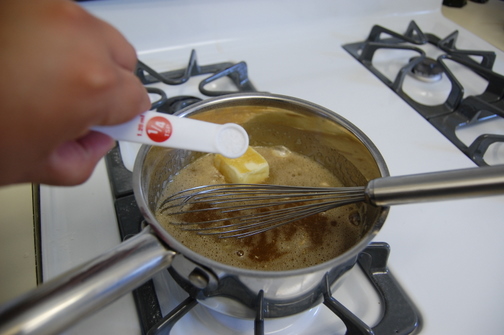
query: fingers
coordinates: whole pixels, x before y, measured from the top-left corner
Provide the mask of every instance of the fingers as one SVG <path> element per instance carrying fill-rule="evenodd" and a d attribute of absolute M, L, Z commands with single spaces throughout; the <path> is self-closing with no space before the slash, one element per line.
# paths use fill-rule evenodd
<path fill-rule="evenodd" d="M 69 141 L 64 143 L 54 150 L 48 160 L 46 165 L 36 172 L 38 176 L 31 176 L 31 179 L 41 183 L 56 185 L 76 185 L 85 182 L 91 175 L 97 163 L 115 144 L 114 140 L 106 135 L 96 132 L 91 131 L 83 137 L 73 141 Z"/>
<path fill-rule="evenodd" d="M 95 27 L 99 33 L 93 41 L 97 41 L 100 36 L 103 53 L 95 52 L 88 56 L 86 66 L 81 62 L 81 70 L 78 76 L 82 85 L 80 104 L 75 107 L 79 110 L 78 114 L 82 115 L 84 123 L 87 117 L 92 121 L 87 125 L 111 125 L 120 124 L 128 121 L 140 113 L 147 111 L 150 107 L 150 101 L 146 89 L 133 72 L 137 62 L 136 52 L 132 46 L 115 28 L 97 18 Z M 74 137 L 83 131 L 85 135 L 75 140 L 66 141 L 59 145 L 52 152 L 47 160 L 46 173 L 40 176 L 39 182 L 56 185 L 77 185 L 88 179 L 97 163 L 113 146 L 115 142 L 106 135 L 88 130 L 85 126 L 80 130 L 76 129 Z M 64 120 L 64 124 L 69 125 L 72 120 Z"/>
<path fill-rule="evenodd" d="M 137 57 L 136 52 L 134 48 L 119 31 L 107 23 L 99 19 L 95 19 L 100 23 L 103 36 L 108 45 L 111 56 L 115 63 L 132 73 L 135 69 L 137 62 Z"/>
<path fill-rule="evenodd" d="M 150 108 L 150 100 L 145 88 L 133 72 L 137 62 L 136 52 L 130 43 L 113 27 L 88 13 L 80 6 L 69 0 L 45 0 L 34 2 L 33 6 L 26 6 L 25 1 L 13 1 L 16 20 L 2 20 L 0 34 L 3 47 L 0 57 L 6 71 L 0 84 L 0 108 L 6 112 L 0 114 L 0 141 L 6 142 L 11 135 L 24 134 L 17 141 L 15 150 L 0 149 L 3 162 L 12 162 L 0 165 L 0 184 L 19 182 L 36 182 L 60 185 L 80 184 L 89 177 L 96 163 L 110 148 L 114 142 L 105 135 L 91 132 L 90 127 L 97 125 L 113 125 L 123 123 Z"/>
<path fill-rule="evenodd" d="M 71 98 L 80 103 L 73 105 L 74 114 L 68 115 L 68 119 L 78 118 L 82 120 L 81 127 L 85 130 L 92 126 L 99 125 L 113 125 L 123 123 L 130 120 L 137 115 L 148 110 L 151 104 L 146 89 L 133 72 L 137 62 L 136 54 L 133 48 L 116 29 L 102 22 L 102 29 L 99 29 L 99 34 L 103 39 L 98 46 L 103 48 L 100 52 L 94 44 L 99 39 L 95 38 L 88 40 L 86 45 L 81 48 L 79 67 L 72 67 L 72 63 L 67 65 L 69 81 L 73 83 L 74 87 L 79 87 L 74 96 L 63 97 L 65 104 L 71 105 Z M 70 123 L 71 119 L 64 122 Z M 62 87 L 63 91 L 67 87 Z"/>
<path fill-rule="evenodd" d="M 99 125 L 111 125 L 123 123 L 130 120 L 137 115 L 150 109 L 151 103 L 145 88 L 134 72 L 137 62 L 136 52 L 132 45 L 116 29 L 105 22 L 101 21 L 104 38 L 110 54 L 110 58 L 117 72 L 117 83 L 115 88 L 116 92 L 114 92 L 116 100 L 107 112 L 107 117 L 103 119 Z"/>
<path fill-rule="evenodd" d="M 64 1 L 65 7 L 72 7 L 64 13 L 70 12 L 69 16 L 59 27 L 72 27 L 65 39 L 72 41 L 72 48 L 65 49 L 66 56 L 63 60 L 63 64 L 58 69 L 66 68 L 68 81 L 72 85 L 61 87 L 65 91 L 71 89 L 75 92 L 73 96 L 68 96 L 68 100 L 73 99 L 79 103 L 73 105 L 74 115 L 82 120 L 81 126 L 83 130 L 95 125 L 112 125 L 127 122 L 135 116 L 149 109 L 150 101 L 146 90 L 134 73 L 137 62 L 137 58 L 135 49 L 118 30 L 106 22 L 90 14 L 75 3 Z M 70 100 L 64 102 L 70 105 Z M 75 39 L 76 34 L 79 38 Z"/>
<path fill-rule="evenodd" d="M 97 118 L 93 125 L 114 125 L 123 123 L 128 121 L 139 114 L 150 109 L 151 103 L 146 89 L 135 75 L 131 72 L 122 68 L 116 67 L 113 82 L 108 88 L 100 91 L 93 99 L 104 102 L 100 108 L 95 110 Z"/>
<path fill-rule="evenodd" d="M 120 91 L 121 100 L 119 109 L 123 110 L 117 110 L 117 113 L 124 113 L 123 117 L 124 118 L 117 123 L 122 123 L 131 119 L 135 116 L 150 109 L 151 105 L 150 99 L 146 89 L 137 76 L 127 70 L 122 70 L 123 80 L 121 80 L 121 84 L 118 88 Z"/>

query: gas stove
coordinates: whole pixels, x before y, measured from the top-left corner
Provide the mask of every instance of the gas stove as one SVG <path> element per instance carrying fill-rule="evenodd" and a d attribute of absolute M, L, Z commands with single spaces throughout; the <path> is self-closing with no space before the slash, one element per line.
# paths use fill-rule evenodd
<path fill-rule="evenodd" d="M 420 328 L 420 315 L 413 304 L 387 268 L 389 246 L 385 243 L 373 243 L 360 255 L 358 263 L 362 272 L 360 278 L 355 271 L 348 280 L 354 283 L 361 282 L 352 289 L 347 285 L 347 294 L 354 299 L 361 296 L 360 304 L 367 306 L 365 313 L 357 317 L 333 297 L 328 282 L 324 301 L 324 305 L 335 315 L 324 314 L 320 306 L 303 313 L 304 317 L 265 318 L 262 304 L 258 303 L 256 320 L 239 320 L 241 327 L 248 329 L 252 326 L 256 335 L 272 331 L 281 334 L 284 327 L 291 329 L 304 318 L 326 321 L 324 325 L 318 324 L 318 332 L 335 332 L 348 330 L 347 335 L 373 334 L 411 334 Z M 228 326 L 229 320 L 233 323 L 237 322 L 234 318 L 229 317 L 213 315 L 203 307 L 198 305 L 198 289 L 169 269 L 170 275 L 164 273 L 135 290 L 133 294 L 143 333 L 152 334 L 168 334 L 177 326 L 185 329 L 189 325 L 193 327 L 201 327 L 200 331 L 211 329 L 219 329 L 218 334 L 234 333 L 237 329 Z M 152 108 L 164 113 L 173 114 L 190 105 L 202 100 L 194 95 L 168 96 L 166 92 L 174 85 L 184 84 L 193 77 L 200 78 L 197 86 L 199 93 L 208 96 L 217 96 L 229 94 L 233 92 L 247 92 L 256 91 L 248 75 L 246 62 L 213 64 L 200 66 L 197 61 L 196 52 L 192 50 L 187 67 L 160 73 L 140 61 L 135 72 L 153 98 Z M 125 240 L 141 231 L 143 218 L 133 195 L 131 166 L 134 149 L 131 144 L 122 143 L 107 155 L 106 163 L 114 197 L 114 201 L 121 238 Z M 363 317 L 372 318 L 373 329 L 364 321 Z M 202 313 L 207 314 L 202 323 L 198 317 Z M 370 292 L 362 297 L 361 292 L 365 288 Z M 224 84 L 216 82 L 222 78 L 228 78 Z M 213 325 L 208 326 L 208 320 L 213 320 Z M 179 300 L 172 296 L 177 292 Z M 212 91 L 206 88 L 213 84 Z M 362 283 L 363 279 L 367 278 L 367 282 Z M 375 300 L 367 300 L 371 296 Z"/>
<path fill-rule="evenodd" d="M 463 50 L 482 50 L 496 53 L 491 72 L 504 74 L 504 54 L 441 16 L 438 0 L 404 4 L 393 1 L 358 3 L 320 1 L 296 4 L 281 1 L 249 2 L 203 2 L 195 1 L 176 3 L 151 0 L 142 2 L 130 1 L 86 2 L 84 6 L 118 28 L 138 50 L 139 74 L 149 88 L 156 108 L 169 112 L 212 95 L 243 90 L 256 90 L 293 96 L 317 103 L 345 117 L 367 134 L 384 156 L 392 175 L 426 172 L 476 166 L 474 162 L 427 118 L 415 109 L 377 76 L 364 67 L 344 46 L 365 41 L 374 25 L 378 25 L 402 35 L 407 33 L 412 21 L 421 31 L 445 37 L 458 30 L 457 48 Z M 504 230 L 498 219 L 504 214 L 504 197 L 487 198 L 393 207 L 376 240 L 388 242 L 371 246 L 387 253 L 386 264 L 377 272 L 390 274 L 395 288 L 416 313 L 414 326 L 401 333 L 496 333 L 500 330 L 498 310 L 504 295 L 499 282 L 504 270 L 494 266 L 504 251 L 499 239 Z M 43 275 L 46 280 L 109 249 L 137 230 L 142 217 L 131 208 L 116 217 L 117 199 L 130 205 L 133 201 L 129 187 L 110 187 L 110 181 L 117 177 L 110 172 L 113 161 L 125 166 L 117 178 L 128 182 L 137 147 L 123 142 L 99 165 L 90 180 L 78 188 L 41 187 L 41 227 Z M 172 328 L 171 333 L 251 334 L 262 326 L 260 321 L 236 319 L 218 314 L 202 306 L 194 306 L 190 296 L 173 281 L 166 270 L 138 290 L 78 324 L 67 333 L 84 334 L 109 333 L 139 334 L 156 324 L 181 304 L 181 313 L 188 311 Z M 367 252 L 362 255 L 364 264 L 351 270 L 333 298 L 375 330 L 383 316 L 382 300 L 366 273 Z M 265 334 L 345 334 L 345 324 L 336 317 L 331 309 L 322 305 L 290 317 L 263 321 Z M 407 54 L 391 65 L 384 65 L 385 54 L 377 52 L 371 62 L 394 83 L 394 77 L 413 55 Z M 429 106 L 442 104 L 441 97 L 431 102 L 412 93 L 418 86 L 427 87 L 432 96 L 431 84 L 443 83 L 445 75 L 441 80 L 408 86 L 403 90 Z M 502 156 L 500 143 L 487 144 L 492 153 L 482 155 L 489 164 L 497 164 Z M 139 296 L 158 309 L 154 314 L 137 311 Z M 182 83 L 168 86 L 156 79 L 157 72 Z M 481 94 L 485 88 L 484 83 L 478 82 L 464 97 Z M 124 217 L 133 221 L 131 228 L 123 229 L 118 223 Z M 469 128 L 484 127 L 499 119 L 491 118 Z M 430 58 L 437 59 L 443 52 L 427 51 Z M 503 128 L 492 123 L 490 133 L 494 134 Z M 232 71 L 216 76 L 216 70 L 207 66 Z M 459 136 L 468 130 L 456 129 Z M 169 294 L 154 294 L 160 289 Z M 411 81 L 409 73 L 403 84 Z"/>
<path fill-rule="evenodd" d="M 478 165 L 503 164 L 504 152 L 497 148 L 503 148 L 504 136 L 504 76 L 492 71 L 496 56 L 495 52 L 483 50 L 462 50 L 457 48 L 457 39 L 460 33 L 456 30 L 443 39 L 431 33 L 424 33 L 415 22 L 411 21 L 403 33 L 398 33 L 378 25 L 372 27 L 367 39 L 361 42 L 345 44 L 343 47 L 355 58 L 444 135 L 465 154 Z M 484 130 L 469 144 L 463 143 L 467 135 L 459 136 L 469 129 L 475 130 L 480 127 Z M 436 58 L 429 57 L 427 51 L 429 47 Z M 495 143 L 500 145 L 492 148 Z"/>

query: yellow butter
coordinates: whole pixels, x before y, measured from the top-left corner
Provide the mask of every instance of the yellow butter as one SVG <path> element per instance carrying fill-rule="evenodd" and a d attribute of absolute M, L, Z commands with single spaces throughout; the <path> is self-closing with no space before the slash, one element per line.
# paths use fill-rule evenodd
<path fill-rule="evenodd" d="M 238 158 L 233 159 L 227 158 L 219 154 L 215 154 L 214 165 L 229 183 L 260 183 L 266 180 L 269 176 L 269 164 L 258 152 L 251 147 L 249 147 L 245 153 L 245 154 Z"/>

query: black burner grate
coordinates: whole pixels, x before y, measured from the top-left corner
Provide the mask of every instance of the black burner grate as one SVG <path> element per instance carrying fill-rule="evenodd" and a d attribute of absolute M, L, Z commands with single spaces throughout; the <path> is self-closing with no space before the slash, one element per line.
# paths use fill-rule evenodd
<path fill-rule="evenodd" d="M 359 255 L 358 264 L 379 294 L 384 308 L 384 312 L 380 321 L 372 328 L 363 322 L 334 298 L 331 293 L 328 279 L 326 285 L 324 297 L 324 305 L 343 321 L 346 327 L 346 335 L 386 335 L 395 334 L 399 335 L 414 334 L 420 330 L 420 318 L 419 313 L 413 304 L 402 290 L 387 267 L 387 262 L 390 249 L 387 243 L 372 243 Z M 197 290 L 191 287 L 185 289 L 191 295 L 168 314 L 149 330 L 148 335 L 167 335 L 182 317 L 198 304 L 196 298 Z M 258 296 L 258 305 L 254 326 L 255 335 L 264 334 L 264 317 L 262 291 Z"/>
<path fill-rule="evenodd" d="M 248 70 L 246 62 L 233 63 L 227 62 L 214 64 L 203 66 L 198 65 L 195 49 L 190 54 L 189 62 L 186 68 L 177 70 L 159 73 L 154 70 L 145 64 L 139 61 L 136 70 L 136 74 L 144 85 L 159 83 L 163 83 L 167 85 L 179 85 L 185 83 L 192 77 L 206 75 L 211 75 L 201 80 L 198 87 L 200 92 L 207 96 L 219 96 L 239 92 L 255 92 L 256 90 L 248 77 Z M 169 99 L 163 90 L 151 87 L 147 87 L 147 91 L 152 94 L 156 94 L 161 97 L 153 103 L 152 108 L 158 109 L 167 103 L 170 105 L 174 103 L 173 99 L 181 101 L 181 97 L 177 97 Z M 224 77 L 228 77 L 234 84 L 236 91 L 223 91 L 207 90 L 207 85 Z"/>
<path fill-rule="evenodd" d="M 479 166 L 488 165 L 483 158 L 491 143 L 504 142 L 504 136 L 496 134 L 483 134 L 477 138 L 469 145 L 464 144 L 455 134 L 458 127 L 471 124 L 494 117 L 504 117 L 504 76 L 492 71 L 493 66 L 496 56 L 494 52 L 477 50 L 460 50 L 456 48 L 457 31 L 442 39 L 433 34 L 422 32 L 415 22 L 411 21 L 405 33 L 400 34 L 378 25 L 373 26 L 369 35 L 365 41 L 343 45 L 343 48 L 368 69 L 427 120 L 474 162 Z M 422 104 L 414 100 L 404 91 L 402 86 L 405 78 L 416 67 L 427 59 L 425 52 L 417 46 L 426 44 L 434 45 L 445 53 L 436 59 L 438 65 L 451 82 L 451 91 L 443 104 L 432 106 Z M 418 57 L 414 57 L 398 73 L 393 82 L 389 79 L 374 66 L 372 61 L 376 51 L 381 49 L 395 49 L 408 50 L 418 53 Z M 446 66 L 446 59 L 455 62 L 472 71 L 488 82 L 486 89 L 482 94 L 464 98 L 464 89 L 450 69 Z M 479 63 L 476 59 L 482 59 Z"/>

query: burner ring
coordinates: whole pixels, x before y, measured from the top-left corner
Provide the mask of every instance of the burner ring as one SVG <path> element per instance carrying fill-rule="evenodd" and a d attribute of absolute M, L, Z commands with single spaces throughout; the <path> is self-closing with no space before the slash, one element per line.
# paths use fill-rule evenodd
<path fill-rule="evenodd" d="M 441 65 L 435 60 L 426 56 L 425 58 L 412 68 L 411 73 L 414 77 L 420 80 L 430 82 L 434 82 L 438 81 L 442 78 L 442 74 L 444 71 Z M 414 57 L 410 59 L 410 63 L 411 62 L 421 57 Z"/>

